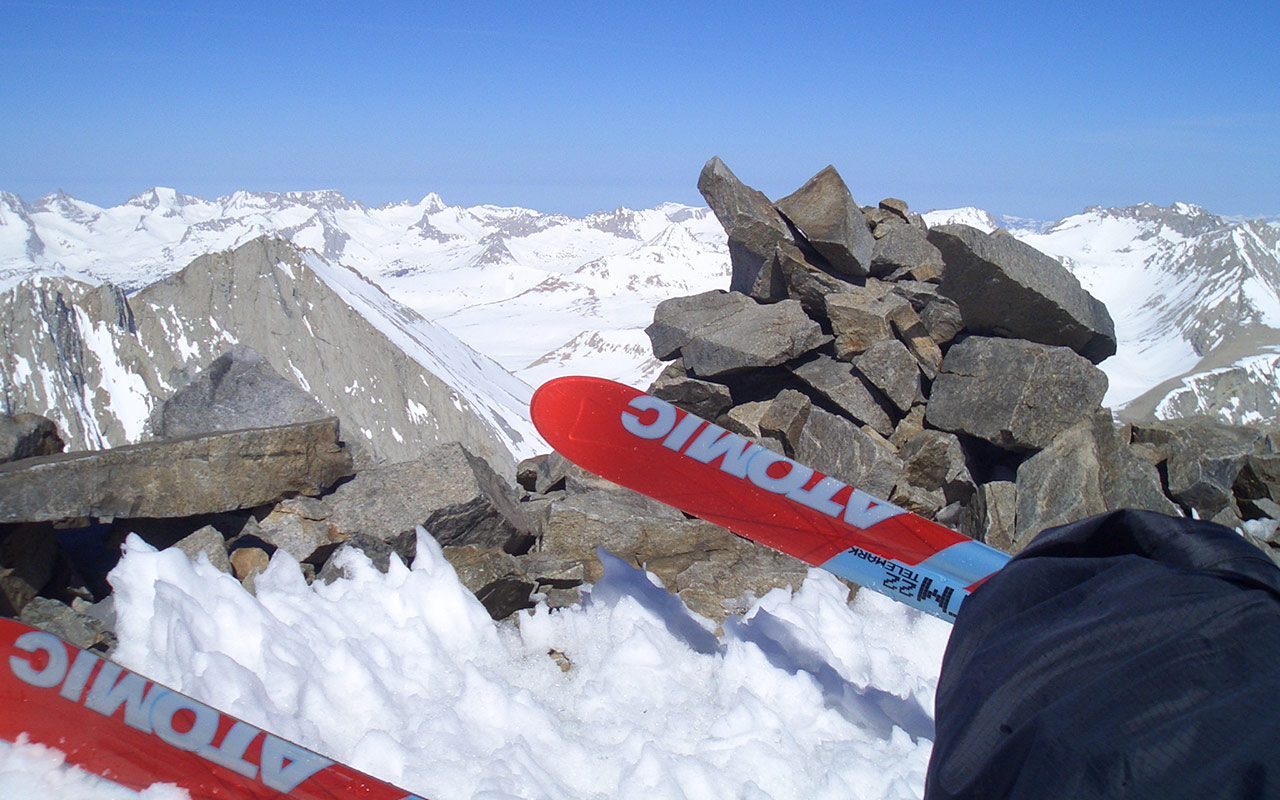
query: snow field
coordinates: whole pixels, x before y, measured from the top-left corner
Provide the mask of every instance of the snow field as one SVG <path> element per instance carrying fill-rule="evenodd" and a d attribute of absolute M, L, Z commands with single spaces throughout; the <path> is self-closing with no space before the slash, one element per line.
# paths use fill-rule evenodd
<path fill-rule="evenodd" d="M 120 645 L 114 658 L 134 670 L 278 734 L 429 798 L 910 798 L 920 797 L 930 749 L 932 698 L 949 625 L 866 591 L 849 602 L 845 585 L 815 569 L 796 592 L 776 590 L 759 599 L 742 619 L 728 619 L 722 633 L 657 584 L 655 578 L 603 553 L 607 572 L 580 606 L 550 612 L 544 605 L 520 616 L 518 625 L 495 623 L 459 581 L 433 539 L 422 535 L 412 569 L 395 561 L 384 576 L 357 552 L 342 555 L 345 579 L 306 585 L 295 561 L 280 551 L 256 582 L 256 597 L 202 559 L 194 564 L 176 551 L 156 551 L 133 536 L 112 576 Z M 30 745 L 0 755 L 0 781 L 12 772 L 25 782 L 71 780 L 48 753 L 32 754 Z M 146 800 L 170 800 L 169 790 L 154 786 Z"/>

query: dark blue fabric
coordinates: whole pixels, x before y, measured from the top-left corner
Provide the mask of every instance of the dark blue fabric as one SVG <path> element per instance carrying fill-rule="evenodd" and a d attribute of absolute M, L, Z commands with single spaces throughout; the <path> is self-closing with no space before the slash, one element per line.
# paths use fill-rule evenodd
<path fill-rule="evenodd" d="M 954 798 L 1033 798 L 1040 800 L 1116 797 L 1175 799 L 1280 797 L 1280 568 L 1232 530 L 1207 522 L 1174 518 L 1150 512 L 1119 511 L 1048 530 L 967 599 L 960 612 L 945 655 L 936 700 L 936 739 L 926 781 L 926 800 Z"/>

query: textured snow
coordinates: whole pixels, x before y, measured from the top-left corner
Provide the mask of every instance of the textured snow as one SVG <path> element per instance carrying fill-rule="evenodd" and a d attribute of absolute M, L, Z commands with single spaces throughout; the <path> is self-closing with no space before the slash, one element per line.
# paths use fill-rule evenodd
<path fill-rule="evenodd" d="M 930 749 L 932 700 L 949 625 L 868 591 L 849 601 L 845 585 L 816 569 L 795 592 L 774 589 L 719 632 L 659 586 L 655 578 L 605 554 L 606 574 L 580 606 L 552 611 L 541 605 L 512 623 L 495 623 L 459 581 L 432 538 L 423 535 L 412 569 L 394 559 L 388 574 L 378 573 L 361 553 L 346 551 L 341 580 L 306 584 L 295 561 L 279 550 L 251 595 L 202 557 L 195 564 L 175 550 L 157 552 L 133 536 L 111 577 L 120 643 L 115 658 L 130 669 L 425 797 L 437 798 L 877 798 L 920 798 Z M 54 757 L 0 752 L 0 779 L 11 770 L 44 781 L 64 780 Z M 550 652 L 572 664 L 563 671 Z M 154 788 L 148 800 L 168 800 Z"/>

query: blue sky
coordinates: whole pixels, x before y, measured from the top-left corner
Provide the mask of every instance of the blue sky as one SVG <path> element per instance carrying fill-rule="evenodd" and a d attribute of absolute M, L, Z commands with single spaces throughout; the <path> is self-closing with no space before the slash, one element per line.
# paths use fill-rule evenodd
<path fill-rule="evenodd" d="M 646 207 L 665 200 L 701 204 L 695 181 L 705 159 L 718 154 L 744 180 L 777 199 L 829 163 L 836 166 L 861 204 L 896 195 L 918 210 L 974 204 L 999 213 L 1053 220 L 1093 205 L 1188 201 L 1228 215 L 1280 214 L 1280 10 L 1272 3 L 754 3 L 575 3 L 85 2 L 0 0 L 0 49 L 9 70 L 0 87 L 0 188 L 32 200 L 58 189 L 101 205 L 114 205 L 156 184 L 211 198 L 239 189 L 278 191 L 330 188 L 370 205 L 420 198 L 433 190 L 450 203 L 513 205 L 577 214 L 621 206 Z"/>

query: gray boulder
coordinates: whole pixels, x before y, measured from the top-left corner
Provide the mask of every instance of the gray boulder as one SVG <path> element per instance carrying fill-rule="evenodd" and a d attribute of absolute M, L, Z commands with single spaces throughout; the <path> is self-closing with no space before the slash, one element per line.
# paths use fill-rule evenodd
<path fill-rule="evenodd" d="M 850 360 L 876 343 L 893 337 L 890 317 L 897 305 L 906 305 L 906 301 L 894 295 L 856 287 L 850 287 L 856 290 L 826 296 L 824 302 L 825 315 L 830 322 L 835 338 L 836 357 L 841 360 Z"/>
<path fill-rule="evenodd" d="M 813 406 L 809 397 L 799 391 L 788 389 L 782 391 L 767 406 L 759 421 L 760 434 L 781 443 L 783 454 L 795 458 L 795 449 L 800 441 Z"/>
<path fill-rule="evenodd" d="M 967 504 L 976 491 L 976 486 L 967 466 L 966 456 L 959 439 L 953 434 L 932 430 L 923 430 L 900 448 L 898 455 L 904 461 L 899 482 L 940 492 L 946 505 L 954 503 Z"/>
<path fill-rule="evenodd" d="M 920 313 L 920 319 L 933 341 L 940 346 L 945 345 L 955 339 L 965 328 L 963 317 L 958 305 L 950 298 L 939 296 L 927 303 Z"/>
<path fill-rule="evenodd" d="M 743 294 L 709 292 L 704 294 L 664 301 L 655 310 L 654 321 L 646 330 L 653 344 L 656 358 L 667 359 L 679 351 L 690 374 L 699 377 L 715 377 L 757 368 L 780 365 L 811 351 L 829 341 L 818 324 L 805 315 L 799 301 L 789 300 L 762 306 Z"/>
<path fill-rule="evenodd" d="M 543 529 L 540 551 L 582 563 L 585 569 L 581 577 L 588 582 L 598 581 L 604 570 L 596 554 L 597 547 L 656 574 L 668 590 L 679 595 L 692 610 L 716 621 L 744 610 L 739 600 L 749 593 L 757 596 L 778 585 L 799 584 L 808 568 L 801 562 L 741 538 L 709 522 L 686 518 L 681 512 L 638 494 L 621 490 L 597 490 L 571 494 L 554 502 Z"/>
<path fill-rule="evenodd" d="M 442 544 L 469 544 L 518 551 L 527 550 L 532 540 L 532 525 L 520 507 L 514 486 L 496 474 L 485 461 L 470 454 L 458 442 L 439 446 L 417 460 L 365 470 L 323 499 L 329 513 L 323 522 L 343 539 L 360 534 L 386 542 L 411 535 L 419 524 Z"/>
<path fill-rule="evenodd" d="M 809 412 L 799 439 L 793 446 L 795 460 L 877 497 L 888 498 L 902 469 L 902 462 L 890 449 L 848 420 L 814 406 Z"/>
<path fill-rule="evenodd" d="M 704 166 L 698 180 L 698 188 L 727 234 L 732 268 L 730 289 L 766 301 L 782 299 L 784 295 L 781 281 L 774 268 L 774 253 L 779 243 L 793 243 L 792 236 L 784 220 L 764 194 L 743 184 L 718 157 L 713 157 Z"/>
<path fill-rule="evenodd" d="M 13 415 L 0 414 L 0 464 L 32 457 L 57 454 L 63 451 L 65 444 L 59 435 L 54 422 L 42 416 L 28 413 Z"/>
<path fill-rule="evenodd" d="M 216 359 L 194 379 L 155 409 L 149 423 L 152 434 L 161 440 L 214 432 L 283 425 L 321 419 L 331 416 L 317 401 L 296 385 L 284 379 L 252 349 L 239 344 Z"/>
<path fill-rule="evenodd" d="M 332 419 L 271 428 L 259 428 L 134 445 L 99 451 L 87 451 L 43 457 L 0 465 L 0 522 L 53 521 L 69 519 L 131 517 L 166 518 L 208 514 L 272 504 L 291 494 L 318 494 L 352 472 L 351 455 L 339 444 L 337 420 Z"/>
<path fill-rule="evenodd" d="M 1252 455 L 1268 453 L 1269 442 L 1266 432 L 1260 429 L 1228 425 L 1209 418 L 1199 417 L 1190 419 L 1134 424 L 1133 441 L 1154 447 L 1165 468 L 1169 496 L 1185 508 L 1194 509 L 1202 519 L 1213 519 L 1223 512 L 1228 512 L 1228 520 L 1240 518 L 1240 513 L 1235 496 L 1236 483 Z"/>
<path fill-rule="evenodd" d="M 1110 410 L 1102 409 L 1060 434 L 1046 448 L 1023 463 L 1017 471 L 1018 508 L 1013 551 L 1021 550 L 1041 530 L 1121 508 L 1145 510 L 1180 516 L 1181 512 L 1163 493 L 1160 476 L 1156 468 L 1133 451 L 1126 436 L 1113 424 Z"/>
<path fill-rule="evenodd" d="M 870 274 L 881 277 L 897 275 L 920 281 L 940 281 L 945 270 L 942 255 L 938 248 L 929 242 L 924 231 L 910 225 L 896 225 L 889 228 L 885 235 L 876 240 L 870 265 Z"/>
<path fill-rule="evenodd" d="M 867 425 L 885 437 L 892 434 L 894 426 L 892 420 L 872 386 L 846 363 L 838 361 L 828 356 L 819 355 L 791 368 L 791 372 L 805 384 L 829 401 L 856 422 Z"/>
<path fill-rule="evenodd" d="M 650 388 L 649 393 L 674 405 L 706 419 L 714 420 L 729 410 L 733 403 L 729 388 L 723 384 L 697 379 L 686 374 L 682 360 L 677 360 L 668 366 L 658 377 Z"/>
<path fill-rule="evenodd" d="M 889 310 L 889 320 L 897 338 L 901 341 L 915 358 L 923 375 L 931 381 L 936 376 L 942 361 L 942 351 L 910 302 L 894 303 Z"/>
<path fill-rule="evenodd" d="M 829 165 L 815 175 L 794 193 L 778 201 L 775 206 L 826 261 L 835 275 L 854 278 L 865 276 L 869 273 L 874 241 L 860 209 L 854 201 L 848 188 L 834 167 Z"/>
<path fill-rule="evenodd" d="M 775 262 L 788 298 L 798 300 L 807 314 L 818 322 L 826 319 L 826 300 L 830 296 L 847 292 L 862 292 L 862 287 L 836 277 L 814 266 L 804 259 L 796 247 L 779 247 Z"/>
<path fill-rule="evenodd" d="M 886 339 L 875 343 L 853 360 L 854 368 L 888 398 L 904 414 L 914 405 L 923 401 L 918 363 L 906 346 L 896 339 Z"/>
<path fill-rule="evenodd" d="M 200 553 L 204 553 L 212 565 L 221 571 L 230 574 L 232 569 L 225 538 L 221 532 L 211 525 L 205 525 L 177 542 L 174 546 L 181 551 L 193 562 L 197 560 Z"/>
<path fill-rule="evenodd" d="M 1068 347 L 1097 364 L 1117 351 L 1114 324 L 1104 305 L 1081 287 L 1077 279 L 1057 261 L 1013 237 L 1001 228 L 989 235 L 966 225 L 945 225 L 930 229 L 927 240 L 942 252 L 946 272 L 939 291 L 957 302 L 970 332 L 1028 340 L 1049 345 Z"/>
<path fill-rule="evenodd" d="M 1014 481 L 993 481 L 978 486 L 971 503 L 967 507 L 961 523 L 961 532 L 1004 552 L 1013 552 L 1016 535 L 1017 487 Z"/>
<path fill-rule="evenodd" d="M 71 607 L 59 601 L 42 597 L 35 597 L 23 608 L 19 618 L 22 622 L 54 634 L 60 638 L 83 649 L 114 645 L 115 636 L 104 622 L 88 614 L 79 613 Z"/>
<path fill-rule="evenodd" d="M 926 413 L 927 423 L 941 430 L 974 436 L 1013 452 L 1033 452 L 1047 446 L 1058 434 L 1090 416 L 1099 406 L 1107 386 L 1106 376 L 1088 361 L 1065 347 L 1053 347 L 1026 341 L 972 336 L 952 346 L 932 387 Z"/>

